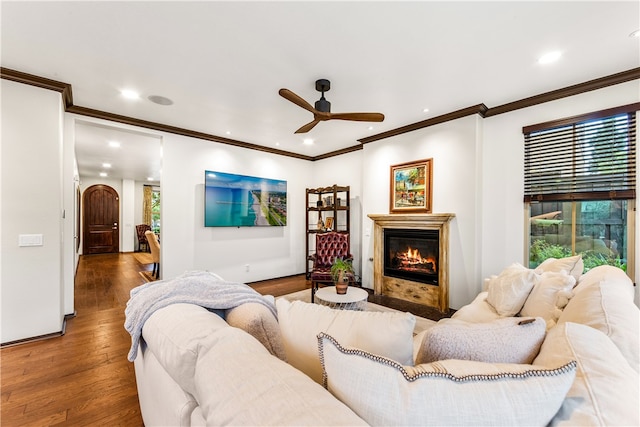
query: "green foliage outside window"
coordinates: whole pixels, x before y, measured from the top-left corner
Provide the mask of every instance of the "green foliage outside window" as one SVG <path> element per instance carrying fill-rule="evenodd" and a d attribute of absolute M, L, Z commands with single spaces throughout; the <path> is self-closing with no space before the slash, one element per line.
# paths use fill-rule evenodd
<path fill-rule="evenodd" d="M 534 268 L 548 258 L 561 258 L 568 257 L 573 255 L 570 249 L 556 244 L 552 244 L 542 239 L 533 242 L 530 248 L 530 268 Z M 586 251 L 581 253 L 584 264 L 584 272 L 588 271 L 593 268 L 602 265 L 609 265 L 617 267 L 625 271 L 627 270 L 627 264 L 625 260 L 613 256 L 609 256 L 595 251 Z"/>
<path fill-rule="evenodd" d="M 152 229 L 155 234 L 160 234 L 160 191 L 152 191 Z"/>

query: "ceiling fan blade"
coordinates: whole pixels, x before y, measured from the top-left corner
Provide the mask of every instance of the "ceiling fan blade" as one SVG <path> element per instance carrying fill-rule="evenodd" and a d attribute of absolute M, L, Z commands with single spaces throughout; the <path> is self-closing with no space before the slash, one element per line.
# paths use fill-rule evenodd
<path fill-rule="evenodd" d="M 308 132 L 320 122 L 322 120 L 314 119 L 312 122 L 308 123 L 301 127 L 293 133 L 304 133 Z"/>
<path fill-rule="evenodd" d="M 279 90 L 279 94 L 284 98 L 297 105 L 315 114 L 317 112 L 315 108 L 310 104 L 302 98 L 293 92 L 287 89 L 283 88 Z"/>
<path fill-rule="evenodd" d="M 380 122 L 384 121 L 384 115 L 381 113 L 330 113 L 329 119 L 333 119 L 355 121 Z"/>

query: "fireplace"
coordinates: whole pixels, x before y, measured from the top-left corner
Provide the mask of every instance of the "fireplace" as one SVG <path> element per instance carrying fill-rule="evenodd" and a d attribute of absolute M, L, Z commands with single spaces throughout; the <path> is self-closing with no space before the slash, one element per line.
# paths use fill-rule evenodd
<path fill-rule="evenodd" d="M 449 223 L 456 215 L 448 213 L 441 214 L 368 214 L 374 223 L 374 242 L 373 255 L 370 259 L 373 263 L 373 286 L 375 295 L 384 295 L 433 307 L 445 313 L 449 310 Z"/>
<path fill-rule="evenodd" d="M 384 229 L 384 276 L 393 277 L 438 286 L 439 245 L 439 230 L 393 229 Z"/>

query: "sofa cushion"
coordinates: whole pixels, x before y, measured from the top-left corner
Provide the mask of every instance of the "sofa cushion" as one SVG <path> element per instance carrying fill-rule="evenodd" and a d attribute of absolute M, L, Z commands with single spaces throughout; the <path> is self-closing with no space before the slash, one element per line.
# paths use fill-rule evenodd
<path fill-rule="evenodd" d="M 539 279 L 526 300 L 520 312 L 521 316 L 541 317 L 547 322 L 547 330 L 555 325 L 560 314 L 573 294 L 572 289 L 575 285 L 576 279 L 565 271 L 559 272 L 544 272 L 539 275 Z"/>
<path fill-rule="evenodd" d="M 522 308 L 529 294 L 535 285 L 538 278 L 532 270 L 526 268 L 520 264 L 515 263 L 505 269 L 496 277 L 489 280 L 488 289 L 487 302 L 492 305 L 499 315 L 505 317 L 515 316 Z"/>
<path fill-rule="evenodd" d="M 610 338 L 636 372 L 640 371 L 640 359 L 639 355 L 640 341 L 640 312 L 633 301 L 633 283 L 623 271 L 615 267 L 609 266 L 599 266 L 584 274 L 579 283 L 574 289 L 575 295 L 569 302 L 558 319 L 558 323 L 571 322 L 583 324 L 599 330 Z"/>
<path fill-rule="evenodd" d="M 253 426 L 264 425 L 279 426 L 366 425 L 364 421 L 345 405 L 336 399 L 325 389 L 298 370 L 272 355 L 254 338 L 238 329 L 229 327 L 213 333 L 207 347 L 200 348 L 194 379 L 196 389 L 194 395 L 200 405 L 200 411 L 208 426 L 237 425 Z"/>
<path fill-rule="evenodd" d="M 577 361 L 576 377 L 561 408 L 550 425 L 570 426 L 603 425 L 640 426 L 638 406 L 640 400 L 638 388 L 638 374 L 629 366 L 621 353 L 609 338 L 601 332 L 588 326 L 574 323 L 565 322 L 559 324 L 548 332 L 547 337 L 534 364 L 552 365 L 570 358 Z"/>
<path fill-rule="evenodd" d="M 383 355 L 404 364 L 412 364 L 413 356 L 413 332 L 416 320 L 411 313 L 353 311 L 332 309 L 328 307 L 299 301 L 290 302 L 282 298 L 276 301 L 278 316 L 288 362 L 320 384 L 322 380 L 322 369 L 319 358 L 317 336 L 321 331 L 331 334 L 347 345 L 354 346 Z"/>
<path fill-rule="evenodd" d="M 549 258 L 544 261 L 534 270 L 537 274 L 541 274 L 545 272 L 559 272 L 563 271 L 573 276 L 578 281 L 583 273 L 584 267 L 584 263 L 580 254 L 575 256 L 567 257 L 558 259 L 554 258 Z"/>
<path fill-rule="evenodd" d="M 142 335 L 149 348 L 169 375 L 187 392 L 193 394 L 195 365 L 198 355 L 198 349 L 217 329 L 228 328 L 227 323 L 217 315 L 198 305 L 180 303 L 170 305 L 154 312 L 145 323 L 142 330 Z"/>
<path fill-rule="evenodd" d="M 229 325 L 243 330 L 256 338 L 270 353 L 286 362 L 286 357 L 283 340 L 277 320 L 269 309 L 261 304 L 255 303 L 246 303 L 232 309 L 226 310 L 225 319 Z"/>
<path fill-rule="evenodd" d="M 451 318 L 470 322 L 489 322 L 493 320 L 498 319 L 501 317 L 487 300 L 488 292 L 485 291 L 478 294 L 474 300 L 469 304 L 462 307 L 453 314 Z"/>
<path fill-rule="evenodd" d="M 404 366 L 392 360 L 357 349 L 343 347 L 331 336 L 320 334 L 318 338 L 324 375 L 325 384 L 328 390 L 371 425 L 490 425 L 494 426 L 533 425 L 546 425 L 560 407 L 575 375 L 575 361 L 565 361 L 550 368 L 539 366 L 511 364 L 492 364 L 480 362 L 459 360 L 448 360 L 414 366 Z"/>
<path fill-rule="evenodd" d="M 428 363 L 440 360 L 453 359 L 469 360 L 494 363 L 509 363 L 530 364 L 537 355 L 545 335 L 545 321 L 541 318 L 528 318 L 513 317 L 499 319 L 485 323 L 471 323 L 453 319 L 445 319 L 426 331 L 415 361 L 415 364 Z"/>

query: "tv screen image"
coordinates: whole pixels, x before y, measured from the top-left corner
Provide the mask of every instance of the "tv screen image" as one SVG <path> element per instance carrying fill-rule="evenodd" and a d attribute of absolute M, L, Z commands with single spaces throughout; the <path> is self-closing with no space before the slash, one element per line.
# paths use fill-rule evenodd
<path fill-rule="evenodd" d="M 277 226 L 286 226 L 287 214 L 287 181 L 248 176 L 212 171 L 205 171 L 205 204 L 204 222 L 205 227 Z"/>

